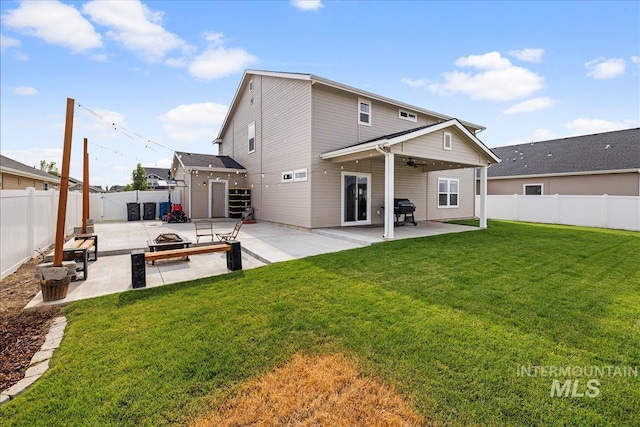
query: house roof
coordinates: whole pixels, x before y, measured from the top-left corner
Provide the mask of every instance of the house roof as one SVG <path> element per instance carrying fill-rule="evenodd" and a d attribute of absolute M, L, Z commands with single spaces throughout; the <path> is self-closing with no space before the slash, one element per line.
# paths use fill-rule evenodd
<path fill-rule="evenodd" d="M 160 179 L 165 179 L 169 176 L 170 170 L 169 168 L 163 168 L 147 167 L 143 167 L 147 175 L 154 175 Z"/>
<path fill-rule="evenodd" d="M 230 157 L 228 156 L 224 156 L 205 154 L 182 152 L 175 152 L 175 155 L 185 168 L 206 169 L 230 169 L 235 170 L 245 170 L 245 168 Z"/>
<path fill-rule="evenodd" d="M 83 183 L 83 182 L 79 180 L 72 177 L 69 177 L 69 184 L 76 186 L 82 187 Z M 89 185 L 89 189 L 94 192 L 99 193 L 105 192 L 103 188 Z"/>
<path fill-rule="evenodd" d="M 366 91 L 321 77 L 311 74 L 286 72 L 282 72 L 259 70 L 251 70 L 247 69 L 244 73 L 242 78 L 237 88 L 232 102 L 215 141 L 219 140 L 222 136 L 227 125 L 228 121 L 234 110 L 239 93 L 249 75 L 253 75 L 266 76 L 309 81 L 313 84 L 320 84 L 353 93 L 359 96 L 378 101 L 391 104 L 402 108 L 424 114 L 444 120 L 451 120 L 453 117 L 422 108 Z M 484 130 L 485 127 L 470 122 L 460 121 L 463 125 L 480 131 Z"/>
<path fill-rule="evenodd" d="M 501 147 L 491 148 L 503 160 L 501 164 L 492 165 L 488 170 L 488 178 L 507 177 L 529 175 L 542 175 L 567 174 L 587 172 L 631 170 L 640 170 L 640 128 L 625 130 L 521 144 Z"/>
<path fill-rule="evenodd" d="M 16 175 L 27 176 L 49 182 L 60 183 L 60 178 L 54 175 L 50 174 L 35 167 L 29 166 L 2 155 L 0 155 L 0 169 L 2 172 L 11 173 Z"/>
<path fill-rule="evenodd" d="M 493 160 L 493 162 L 500 162 L 500 158 L 497 156 L 487 147 L 457 119 L 453 118 L 444 122 L 422 126 L 378 137 L 340 149 L 325 153 L 320 156 L 324 159 L 329 159 L 372 149 L 378 146 L 391 146 L 421 136 L 447 128 L 455 127 L 467 136 L 475 147 L 485 154 L 488 158 Z"/>

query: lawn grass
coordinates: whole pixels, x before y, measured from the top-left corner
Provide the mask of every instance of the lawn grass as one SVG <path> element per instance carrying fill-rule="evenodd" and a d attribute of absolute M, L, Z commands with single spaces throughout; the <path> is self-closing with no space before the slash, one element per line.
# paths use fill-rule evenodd
<path fill-rule="evenodd" d="M 0 425 L 168 425 L 187 422 L 203 415 L 226 400 L 246 381 L 282 365 L 296 353 L 317 354 L 340 351 L 359 364 L 362 371 L 395 386 L 427 420 L 449 425 L 640 425 L 640 377 L 597 377 L 601 384 L 598 397 L 549 397 L 553 378 L 518 376 L 520 366 L 640 366 L 640 233 L 496 221 L 486 230 L 390 242 L 360 249 L 296 260 L 217 277 L 77 302 L 64 309 L 69 322 L 61 347 L 55 353 L 49 370 L 30 390 L 0 408 Z M 570 377 L 580 381 L 580 391 L 585 392 L 587 377 Z"/>

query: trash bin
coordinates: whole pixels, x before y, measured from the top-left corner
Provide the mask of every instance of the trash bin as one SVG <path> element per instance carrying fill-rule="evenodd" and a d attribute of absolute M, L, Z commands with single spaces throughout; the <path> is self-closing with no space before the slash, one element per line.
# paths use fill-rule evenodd
<path fill-rule="evenodd" d="M 145 203 L 144 204 L 144 212 L 143 219 L 146 220 L 155 220 L 156 216 L 156 203 L 154 202 L 147 202 Z"/>
<path fill-rule="evenodd" d="M 130 221 L 137 221 L 141 219 L 140 214 L 140 205 L 139 203 L 135 203 L 131 202 L 133 203 L 127 203 L 127 220 Z"/>
<path fill-rule="evenodd" d="M 164 220 L 166 215 L 169 213 L 170 209 L 170 203 L 168 202 L 160 202 L 159 205 L 159 219 Z"/>

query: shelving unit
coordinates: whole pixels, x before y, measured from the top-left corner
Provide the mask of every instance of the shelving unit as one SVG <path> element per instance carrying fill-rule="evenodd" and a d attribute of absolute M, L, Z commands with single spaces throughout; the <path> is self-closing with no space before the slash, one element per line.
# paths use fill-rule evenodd
<path fill-rule="evenodd" d="M 246 188 L 236 188 L 232 189 L 229 189 L 229 218 L 241 218 L 243 213 L 247 208 L 251 206 L 251 190 Z"/>

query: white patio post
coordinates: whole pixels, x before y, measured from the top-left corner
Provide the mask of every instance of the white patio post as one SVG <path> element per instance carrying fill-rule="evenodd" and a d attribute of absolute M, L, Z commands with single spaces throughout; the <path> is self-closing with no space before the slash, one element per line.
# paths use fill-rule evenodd
<path fill-rule="evenodd" d="M 480 167 L 480 213 L 479 217 L 480 221 L 480 228 L 487 228 L 487 208 L 486 204 L 487 188 L 487 166 Z"/>
<path fill-rule="evenodd" d="M 383 237 L 392 239 L 394 236 L 394 189 L 395 183 L 394 176 L 395 172 L 394 161 L 394 153 L 390 152 L 385 155 L 385 202 L 384 235 Z"/>

